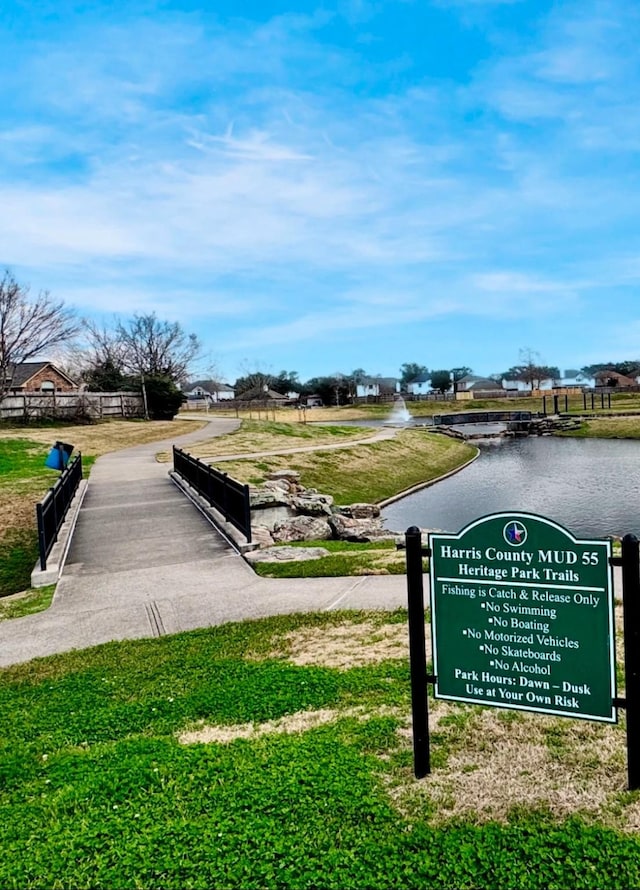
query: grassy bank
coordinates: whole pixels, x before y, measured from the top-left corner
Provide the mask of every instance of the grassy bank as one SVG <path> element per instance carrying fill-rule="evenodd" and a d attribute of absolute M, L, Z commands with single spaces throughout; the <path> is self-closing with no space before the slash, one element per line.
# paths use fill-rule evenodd
<path fill-rule="evenodd" d="M 412 776 L 406 618 L 403 614 L 327 613 L 236 624 L 161 639 L 119 643 L 42 660 L 0 672 L 0 846 L 0 885 L 9 888 L 71 887 L 262 888 L 618 888 L 640 886 L 639 795 L 625 793 L 624 726 L 587 723 L 516 712 L 431 702 L 432 775 L 418 782 Z"/>
<path fill-rule="evenodd" d="M 279 469 L 292 469 L 300 472 L 302 484 L 333 496 L 337 504 L 382 501 L 406 489 L 438 477 L 458 467 L 474 456 L 475 448 L 460 441 L 420 430 L 400 430 L 395 439 L 331 451 L 291 454 L 219 463 L 220 468 L 242 482 L 257 484 L 265 480 L 267 474 Z"/>
<path fill-rule="evenodd" d="M 35 505 L 60 476 L 58 472 L 45 468 L 44 461 L 54 441 L 60 440 L 74 444 L 76 453 L 82 451 L 83 465 L 87 472 L 95 458 L 107 452 L 192 431 L 201 425 L 192 421 L 156 422 L 132 421 L 113 421 L 94 425 L 32 426 L 21 428 L 0 425 L 0 597 L 27 589 L 30 584 L 30 575 L 38 556 L 35 511 Z"/>
<path fill-rule="evenodd" d="M 560 435 L 578 438 L 605 438 L 640 439 L 640 415 L 631 417 L 619 417 L 597 418 L 584 421 L 579 429 L 561 433 Z"/>

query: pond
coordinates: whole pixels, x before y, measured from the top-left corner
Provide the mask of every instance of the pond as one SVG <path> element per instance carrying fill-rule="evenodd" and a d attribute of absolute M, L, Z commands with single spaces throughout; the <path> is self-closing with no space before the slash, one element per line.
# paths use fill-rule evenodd
<path fill-rule="evenodd" d="M 525 511 L 545 516 L 559 523 L 580 537 L 633 534 L 640 536 L 640 441 L 530 437 L 519 439 L 478 440 L 481 453 L 477 460 L 459 473 L 390 505 L 382 510 L 386 528 L 403 531 L 410 525 L 456 533 L 472 520 L 497 511 Z"/>

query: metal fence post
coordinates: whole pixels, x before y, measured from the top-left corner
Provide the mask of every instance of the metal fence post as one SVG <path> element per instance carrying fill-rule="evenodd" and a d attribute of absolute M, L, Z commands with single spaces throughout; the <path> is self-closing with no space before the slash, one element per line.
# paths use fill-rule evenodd
<path fill-rule="evenodd" d="M 414 773 L 417 778 L 421 778 L 430 773 L 430 750 L 428 720 L 428 707 L 425 638 L 424 623 L 425 624 L 422 555 L 422 539 L 420 529 L 412 525 L 407 531 L 405 536 L 406 544 L 410 665 L 414 762 Z"/>
<path fill-rule="evenodd" d="M 622 568 L 623 590 L 624 632 L 624 653 L 626 700 L 628 783 L 629 790 L 640 789 L 640 547 L 638 539 L 635 535 L 629 534 L 622 539 Z"/>
<path fill-rule="evenodd" d="M 42 571 L 46 570 L 47 553 L 45 532 L 44 525 L 43 509 L 41 503 L 37 503 L 36 507 L 38 534 L 40 561 L 40 566 Z"/>
<path fill-rule="evenodd" d="M 251 512 L 250 497 L 250 490 L 248 485 L 245 485 L 243 490 L 244 498 L 244 503 L 245 523 L 246 529 L 245 534 L 248 544 L 252 542 Z"/>

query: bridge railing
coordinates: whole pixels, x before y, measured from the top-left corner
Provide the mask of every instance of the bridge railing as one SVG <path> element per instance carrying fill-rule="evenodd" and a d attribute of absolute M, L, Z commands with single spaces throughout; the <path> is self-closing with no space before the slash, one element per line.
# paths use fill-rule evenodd
<path fill-rule="evenodd" d="M 59 531 L 82 478 L 82 459 L 80 453 L 64 469 L 54 485 L 45 496 L 42 501 L 36 504 L 36 509 L 40 563 L 42 571 L 46 570 L 48 556 L 57 540 Z"/>
<path fill-rule="evenodd" d="M 243 484 L 174 446 L 173 451 L 173 461 L 174 469 L 206 502 L 217 510 L 236 528 L 246 537 L 247 542 L 251 544 L 251 518 L 249 486 Z"/>
<path fill-rule="evenodd" d="M 517 421 L 517 422 L 530 421 L 533 415 L 531 411 L 481 411 L 463 412 L 448 414 L 434 415 L 433 419 L 434 425 L 442 425 L 446 426 L 473 423 L 483 423 L 481 424 L 502 422 L 507 423 Z"/>

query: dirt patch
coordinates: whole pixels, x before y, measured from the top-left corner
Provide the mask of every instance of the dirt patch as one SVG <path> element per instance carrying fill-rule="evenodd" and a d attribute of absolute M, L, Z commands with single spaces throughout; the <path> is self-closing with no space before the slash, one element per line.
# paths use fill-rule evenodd
<path fill-rule="evenodd" d="M 179 743 L 185 745 L 214 743 L 227 744 L 237 739 L 251 739 L 270 734 L 284 734 L 301 733 L 343 718 L 354 718 L 362 720 L 368 720 L 375 716 L 389 715 L 393 709 L 380 708 L 373 713 L 362 708 L 326 709 L 298 712 L 275 721 L 268 721 L 258 724 L 251 723 L 223 726 L 204 725 L 198 728 L 181 733 L 178 737 Z"/>
<path fill-rule="evenodd" d="M 408 659 L 408 633 L 406 624 L 391 624 L 377 625 L 373 622 L 349 623 L 323 628 L 303 628 L 273 640 L 274 649 L 272 655 L 285 657 L 296 665 L 303 666 L 314 665 L 347 670 L 354 667 L 373 664 L 392 659 Z M 430 657 L 430 638 L 427 633 L 428 642 L 427 651 Z"/>
<path fill-rule="evenodd" d="M 393 788 L 391 794 L 398 808 L 406 814 L 427 805 L 437 823 L 460 817 L 483 821 L 493 820 L 506 821 L 514 809 L 544 809 L 560 819 L 579 813 L 622 828 L 640 821 L 640 807 L 623 809 L 620 805 L 620 794 L 626 787 L 626 737 L 622 727 L 579 721 L 562 720 L 523 712 L 455 708 L 438 701 L 433 704 L 431 716 L 432 748 L 436 756 L 438 748 L 449 752 L 446 763 L 419 782 L 409 779 Z M 466 721 L 455 719 L 455 714 L 469 717 Z M 401 733 L 410 744 L 410 731 Z"/>
<path fill-rule="evenodd" d="M 17 495 L 4 491 L 0 492 L 0 541 L 13 529 L 26 529 L 35 528 L 36 523 L 35 504 L 39 498 L 46 494 L 46 489 L 26 495 Z"/>

